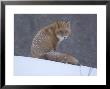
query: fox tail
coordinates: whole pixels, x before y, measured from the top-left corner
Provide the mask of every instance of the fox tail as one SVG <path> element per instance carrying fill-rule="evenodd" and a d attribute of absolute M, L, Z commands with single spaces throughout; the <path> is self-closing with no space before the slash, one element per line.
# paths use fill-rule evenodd
<path fill-rule="evenodd" d="M 45 58 L 48 60 L 59 62 L 71 64 L 76 65 L 80 65 L 79 61 L 74 57 L 69 54 L 63 53 L 52 51 L 50 52 L 49 52 L 45 54 Z"/>

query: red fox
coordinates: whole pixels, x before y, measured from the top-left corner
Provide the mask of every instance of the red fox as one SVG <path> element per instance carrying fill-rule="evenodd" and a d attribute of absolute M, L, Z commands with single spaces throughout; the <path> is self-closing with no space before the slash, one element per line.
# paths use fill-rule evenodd
<path fill-rule="evenodd" d="M 68 21 L 57 21 L 53 23 L 48 26 L 45 27 L 39 31 L 38 32 L 35 36 L 32 42 L 31 51 L 32 57 L 37 58 L 43 58 L 47 60 L 51 60 L 53 61 L 66 63 L 71 64 L 77 64 L 79 63 L 77 59 L 69 54 L 64 53 L 56 52 L 56 48 L 60 43 L 62 41 L 65 39 L 67 39 L 68 35 L 69 37 L 71 33 L 70 22 Z"/>

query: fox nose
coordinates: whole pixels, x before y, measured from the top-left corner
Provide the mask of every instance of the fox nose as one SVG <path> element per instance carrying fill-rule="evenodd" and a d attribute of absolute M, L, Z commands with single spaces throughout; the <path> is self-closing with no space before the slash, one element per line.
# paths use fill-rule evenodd
<path fill-rule="evenodd" d="M 65 36 L 64 39 L 67 39 L 69 37 Z"/>

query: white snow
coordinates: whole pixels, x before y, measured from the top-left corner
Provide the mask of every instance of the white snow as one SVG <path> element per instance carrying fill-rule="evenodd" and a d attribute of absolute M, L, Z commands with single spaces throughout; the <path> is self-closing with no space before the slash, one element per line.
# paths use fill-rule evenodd
<path fill-rule="evenodd" d="M 18 56 L 14 56 L 14 75 L 17 76 L 88 76 L 89 73 L 89 76 L 96 76 L 97 69 L 95 68 L 93 68 L 85 66 L 80 66 L 68 64 L 60 63 L 61 62 L 56 62 L 48 60 L 41 59 L 28 57 Z"/>

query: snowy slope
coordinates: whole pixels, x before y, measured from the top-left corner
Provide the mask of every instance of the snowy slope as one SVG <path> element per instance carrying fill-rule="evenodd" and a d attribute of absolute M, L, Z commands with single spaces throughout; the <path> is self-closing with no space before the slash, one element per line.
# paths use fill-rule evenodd
<path fill-rule="evenodd" d="M 48 60 L 34 58 L 28 57 L 18 56 L 14 56 L 14 75 L 19 76 L 33 76 L 31 75 L 36 76 L 88 76 L 89 73 L 89 76 L 96 76 L 96 72 L 97 70 L 96 68 L 92 68 L 84 66 L 79 66 L 68 64 L 61 63 Z"/>

